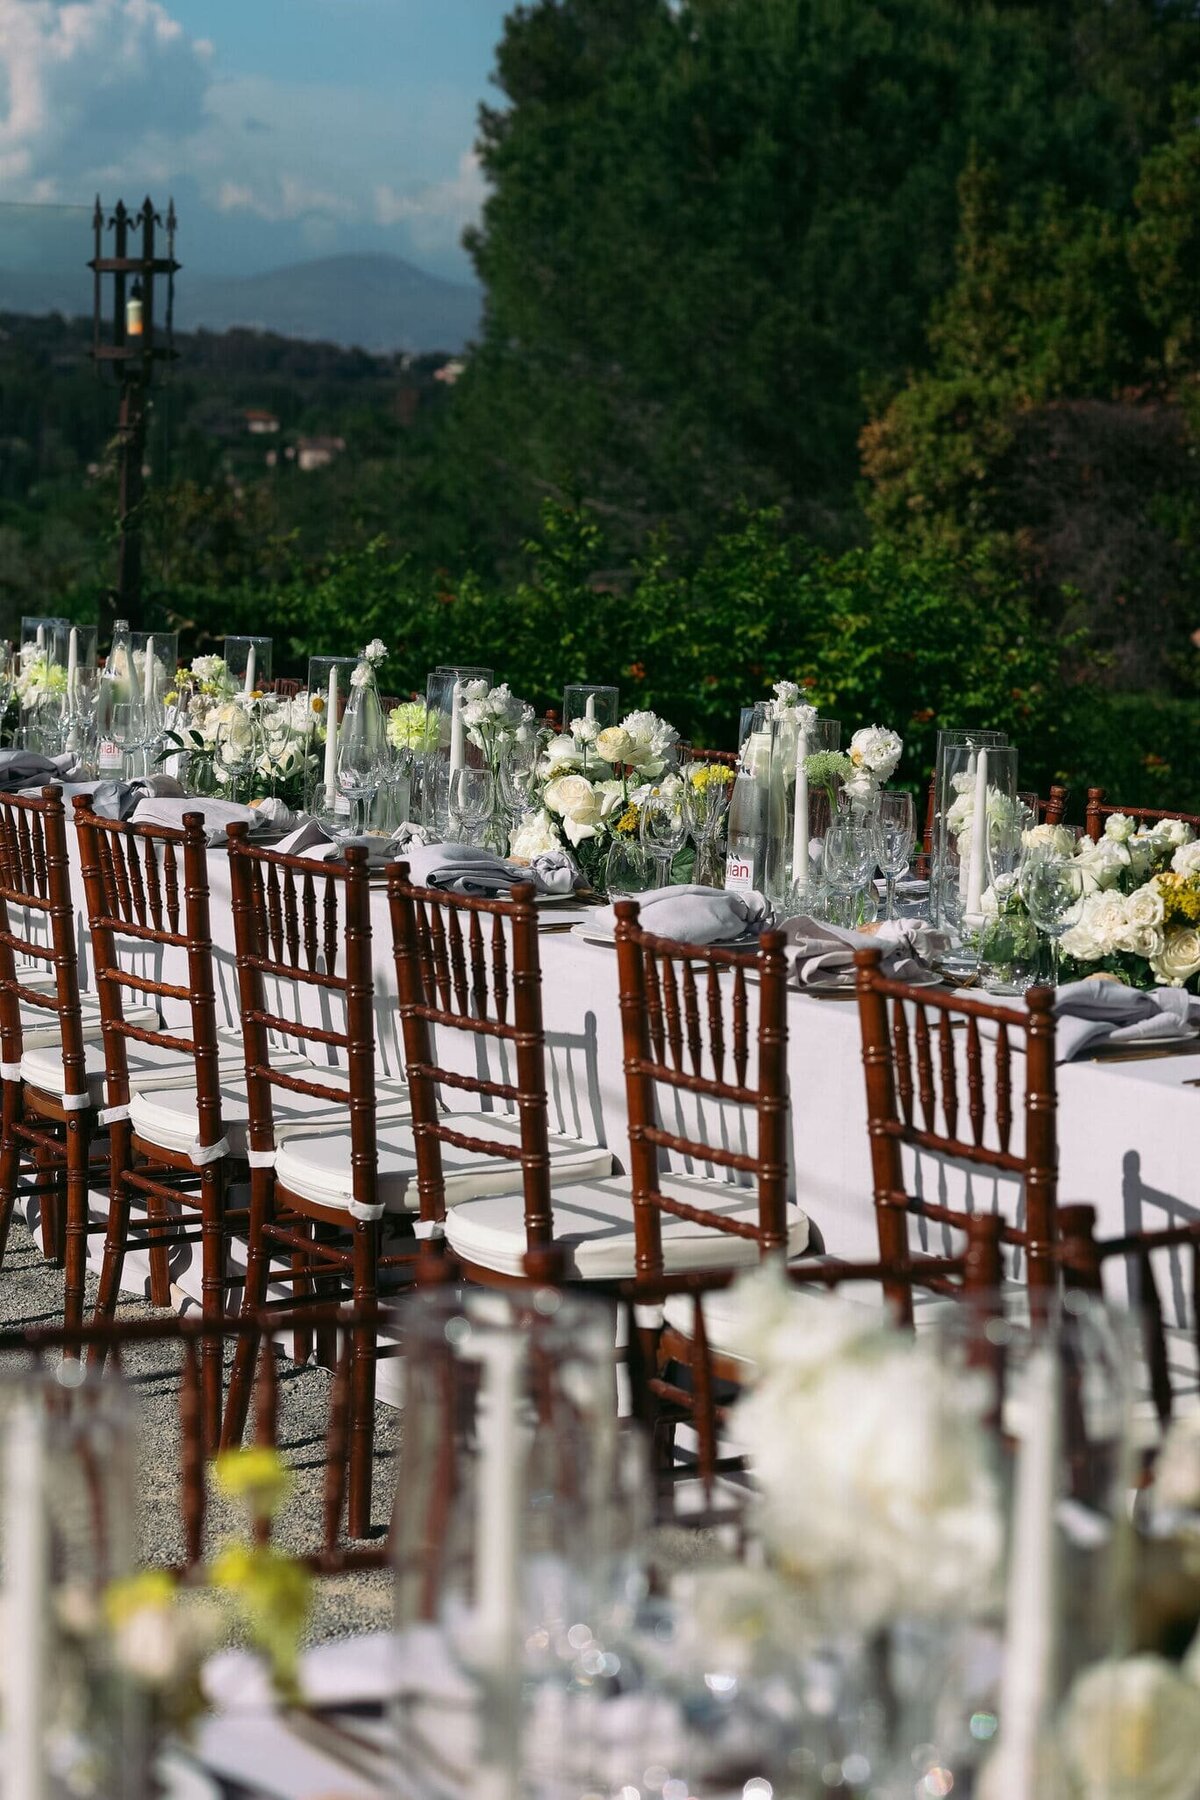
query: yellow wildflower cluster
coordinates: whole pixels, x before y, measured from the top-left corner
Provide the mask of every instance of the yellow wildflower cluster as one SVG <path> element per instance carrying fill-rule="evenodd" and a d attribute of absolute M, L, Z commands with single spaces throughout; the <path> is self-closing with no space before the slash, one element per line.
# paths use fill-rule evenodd
<path fill-rule="evenodd" d="M 693 764 L 688 774 L 693 788 L 702 791 L 710 787 L 730 785 L 735 778 L 734 771 L 725 765 L 713 763 Z"/>
<path fill-rule="evenodd" d="M 292 1490 L 293 1476 L 277 1451 L 269 1447 L 250 1447 L 223 1452 L 216 1460 L 213 1471 L 216 1488 L 227 1499 L 246 1503 L 255 1517 L 273 1518 Z"/>
<path fill-rule="evenodd" d="M 1178 924 L 1195 926 L 1200 924 L 1200 874 L 1187 875 L 1165 872 L 1155 877 L 1155 884 L 1164 904 L 1164 924 L 1168 926 Z"/>
<path fill-rule="evenodd" d="M 640 819 L 639 808 L 631 801 L 616 820 L 612 828 L 615 834 L 627 836 L 635 835 L 639 831 Z"/>

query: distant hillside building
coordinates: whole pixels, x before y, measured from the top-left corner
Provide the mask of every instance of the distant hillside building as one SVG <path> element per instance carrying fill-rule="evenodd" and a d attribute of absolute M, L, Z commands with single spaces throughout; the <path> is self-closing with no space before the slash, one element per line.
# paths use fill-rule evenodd
<path fill-rule="evenodd" d="M 247 409 L 244 414 L 246 429 L 252 435 L 269 435 L 278 433 L 280 429 L 280 419 L 269 411 L 258 409 Z"/>
<path fill-rule="evenodd" d="M 345 450 L 345 440 L 339 437 L 318 436 L 299 439 L 297 446 L 297 465 L 302 472 L 313 472 L 329 466 L 337 455 Z"/>

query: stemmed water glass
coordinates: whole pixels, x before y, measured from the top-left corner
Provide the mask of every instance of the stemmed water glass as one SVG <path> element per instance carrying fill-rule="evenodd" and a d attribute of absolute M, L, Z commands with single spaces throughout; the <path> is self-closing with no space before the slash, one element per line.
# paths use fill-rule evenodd
<path fill-rule="evenodd" d="M 671 863 L 685 842 L 688 829 L 681 783 L 676 782 L 654 789 L 643 804 L 640 825 L 642 846 L 655 863 L 655 889 L 668 886 Z"/>
<path fill-rule="evenodd" d="M 885 878 L 886 886 L 885 918 L 889 921 L 895 919 L 895 889 L 897 878 L 907 871 L 915 841 L 915 813 L 912 795 L 899 791 L 885 791 L 879 797 L 877 823 L 879 847 L 879 867 Z"/>
<path fill-rule="evenodd" d="M 1019 892 L 1031 919 L 1040 932 L 1049 939 L 1051 947 L 1051 985 L 1057 987 L 1060 979 L 1060 940 L 1078 921 L 1082 912 L 1083 878 L 1077 862 L 1039 846 L 1026 850 L 1018 875 Z"/>
<path fill-rule="evenodd" d="M 235 705 L 231 719 L 222 726 L 218 736 L 215 761 L 218 772 L 229 778 L 234 801 L 240 799 L 243 781 L 249 783 L 262 752 L 262 736 L 260 727 L 249 709 Z"/>
<path fill-rule="evenodd" d="M 860 922 L 860 898 L 880 861 L 881 847 L 877 819 L 873 814 L 865 820 L 841 815 L 830 824 L 823 841 L 823 871 L 830 893 L 831 922 L 852 927 Z"/>

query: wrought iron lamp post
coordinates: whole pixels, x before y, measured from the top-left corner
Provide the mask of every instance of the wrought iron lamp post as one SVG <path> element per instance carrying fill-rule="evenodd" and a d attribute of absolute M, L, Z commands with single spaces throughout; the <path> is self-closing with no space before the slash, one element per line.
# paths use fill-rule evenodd
<path fill-rule="evenodd" d="M 118 434 L 119 478 L 118 512 L 119 539 L 116 587 L 106 597 L 100 635 L 109 636 L 115 616 L 138 625 L 141 611 L 141 517 L 148 395 L 156 364 L 175 360 L 173 337 L 174 277 L 180 266 L 174 256 L 176 217 L 172 199 L 165 221 L 165 255 L 157 255 L 156 232 L 164 229 L 163 221 L 148 197 L 139 211 L 131 214 L 121 200 L 107 221 L 98 195 L 93 218 L 95 251 L 89 265 L 94 275 L 93 332 L 92 355 L 98 366 L 111 365 L 121 392 Z M 105 329 L 105 279 L 112 277 L 111 331 Z M 104 255 L 106 230 L 113 232 L 113 255 Z"/>

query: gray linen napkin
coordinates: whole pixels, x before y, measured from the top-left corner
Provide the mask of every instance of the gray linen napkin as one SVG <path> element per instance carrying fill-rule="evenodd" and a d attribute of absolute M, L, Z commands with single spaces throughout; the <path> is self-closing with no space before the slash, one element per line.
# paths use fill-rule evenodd
<path fill-rule="evenodd" d="M 395 854 L 408 864 L 411 882 L 417 886 L 440 888 L 472 897 L 493 897 L 509 893 L 515 885 L 531 882 L 541 893 L 569 894 L 577 883 L 578 871 L 564 852 L 546 853 L 527 865 L 506 860 L 482 846 L 463 843 L 420 844 L 414 841 Z"/>
<path fill-rule="evenodd" d="M 256 809 L 209 796 L 152 796 L 140 798 L 131 816 L 134 822 L 153 824 L 181 830 L 184 814 L 199 813 L 203 815 L 208 843 L 212 845 L 224 842 L 228 823 L 247 822 L 252 833 L 268 823 Z"/>
<path fill-rule="evenodd" d="M 0 791 L 15 792 L 32 787 L 37 789 L 52 784 L 59 778 L 68 778 L 79 765 L 77 757 L 71 752 L 52 758 L 35 751 L 20 749 L 0 750 Z"/>
<path fill-rule="evenodd" d="M 187 791 L 179 781 L 170 776 L 160 775 L 125 781 L 99 781 L 91 787 L 93 813 L 100 817 L 123 821 L 131 818 L 140 803 L 144 800 L 186 797 Z M 69 793 L 89 791 L 88 784 L 64 784 L 62 786 L 65 798 Z"/>
<path fill-rule="evenodd" d="M 1160 988 L 1142 992 L 1113 981 L 1092 977 L 1058 988 L 1055 999 L 1057 1061 L 1069 1061 L 1100 1041 L 1134 1045 L 1189 1035 L 1188 1026 L 1200 1023 L 1200 1004 L 1181 989 Z"/>
<path fill-rule="evenodd" d="M 854 952 L 865 947 L 884 951 L 883 969 L 888 978 L 904 981 L 921 980 L 930 974 L 930 958 L 950 945 L 948 936 L 915 919 L 883 922 L 874 933 L 849 930 L 804 916 L 789 919 L 784 927 L 794 959 L 795 974 L 800 985 L 855 985 Z"/>
<path fill-rule="evenodd" d="M 770 925 L 770 909 L 764 896 L 754 891 L 744 892 L 687 884 L 671 886 L 628 896 L 639 904 L 641 926 L 649 933 L 676 941 L 698 945 L 728 943 L 744 937 L 749 941 Z M 616 917 L 613 905 L 596 913 L 593 926 L 600 932 L 615 932 Z"/>

